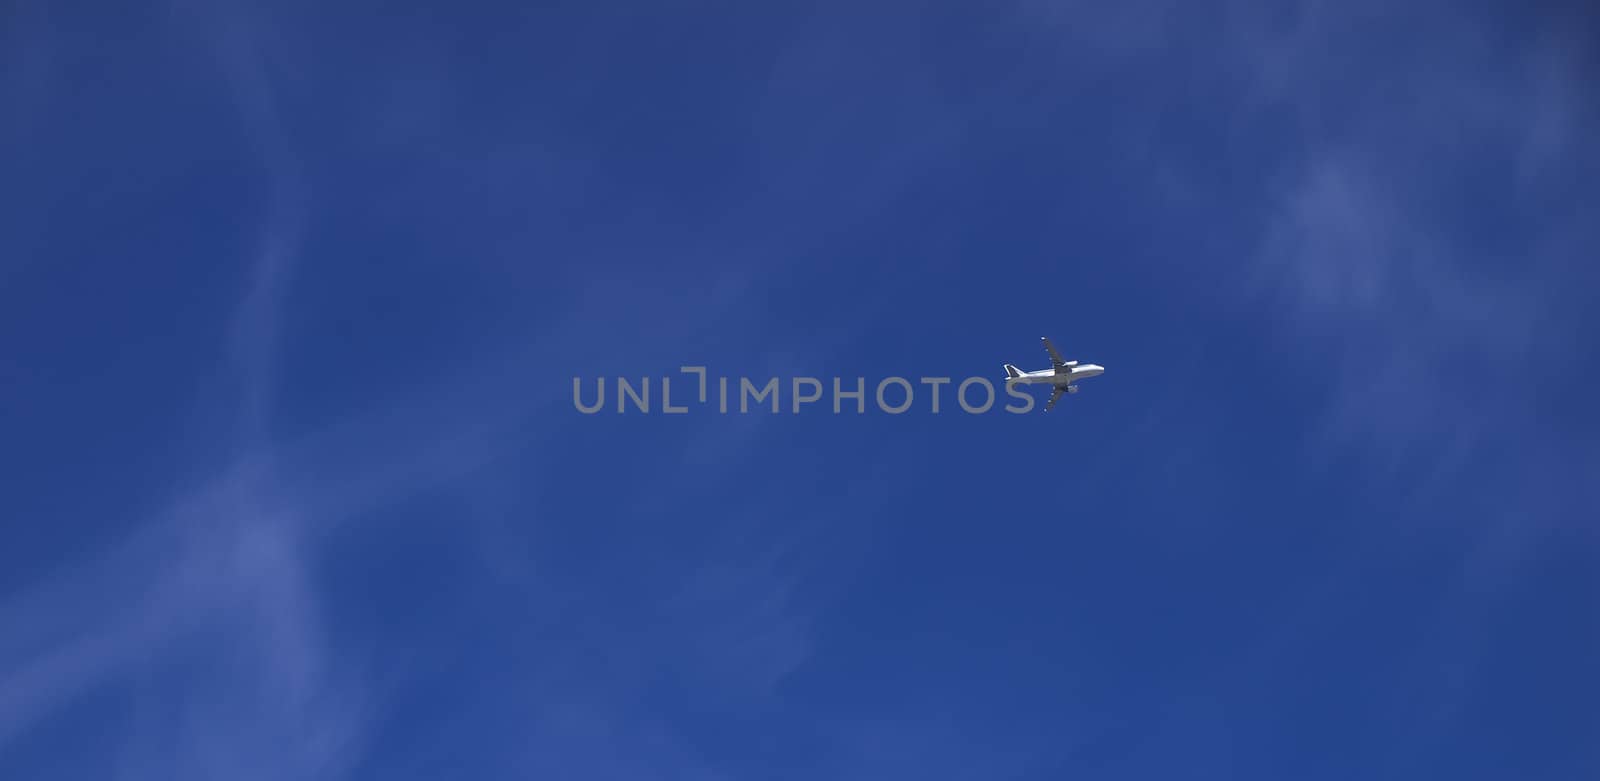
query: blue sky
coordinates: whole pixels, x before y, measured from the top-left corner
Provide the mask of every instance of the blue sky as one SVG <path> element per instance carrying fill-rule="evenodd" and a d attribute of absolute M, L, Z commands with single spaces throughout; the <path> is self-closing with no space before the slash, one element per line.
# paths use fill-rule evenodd
<path fill-rule="evenodd" d="M 1600 61 L 1591 14 L 1508 4 L 1495 12 L 1369 3 L 995 3 L 685 4 L 21 3 L 0 12 L 0 778 L 220 779 L 1592 778 L 1600 774 L 1599 416 L 1594 412 L 1600 104 L 1588 86 Z M 1042 367 L 1039 335 L 1109 370 L 1048 414 L 905 413 L 793 414 L 580 415 L 571 378 L 659 377 L 701 364 L 715 377 L 1000 377 L 1002 362 Z"/>

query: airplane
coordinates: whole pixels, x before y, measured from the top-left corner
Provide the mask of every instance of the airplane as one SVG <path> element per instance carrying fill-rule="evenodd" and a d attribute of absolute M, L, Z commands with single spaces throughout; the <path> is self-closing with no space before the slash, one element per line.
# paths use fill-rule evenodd
<path fill-rule="evenodd" d="M 1044 410 L 1049 411 L 1063 393 L 1077 393 L 1078 387 L 1072 384 L 1079 380 L 1100 375 L 1104 372 L 1104 367 L 1097 365 L 1064 360 L 1059 352 L 1048 337 L 1041 337 L 1044 347 L 1052 361 L 1052 368 L 1035 371 L 1025 372 L 1010 364 L 1003 364 L 1007 375 L 1006 383 L 1008 387 L 1018 384 L 1047 384 L 1053 386 L 1053 391 Z"/>

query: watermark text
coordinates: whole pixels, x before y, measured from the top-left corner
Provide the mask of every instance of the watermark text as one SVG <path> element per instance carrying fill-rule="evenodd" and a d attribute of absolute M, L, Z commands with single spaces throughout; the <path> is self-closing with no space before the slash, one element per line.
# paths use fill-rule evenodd
<path fill-rule="evenodd" d="M 694 410 L 714 410 L 718 414 L 747 414 L 751 412 L 796 415 L 819 409 L 832 414 L 866 414 L 871 405 L 884 414 L 899 415 L 921 408 L 935 415 L 949 408 L 945 401 L 952 385 L 955 405 L 966 414 L 986 414 L 995 408 L 1001 392 L 1012 400 L 999 408 L 1014 415 L 1033 411 L 1035 398 L 1019 385 L 1000 381 L 1001 390 L 987 377 L 967 377 L 958 382 L 949 377 L 920 377 L 916 380 L 892 375 L 869 385 L 867 377 L 835 377 L 826 382 L 821 377 L 797 376 L 786 381 L 773 376 L 760 381 L 745 377 L 710 377 L 706 366 L 682 366 L 677 376 L 594 378 L 572 378 L 573 405 L 579 413 L 686 414 Z"/>

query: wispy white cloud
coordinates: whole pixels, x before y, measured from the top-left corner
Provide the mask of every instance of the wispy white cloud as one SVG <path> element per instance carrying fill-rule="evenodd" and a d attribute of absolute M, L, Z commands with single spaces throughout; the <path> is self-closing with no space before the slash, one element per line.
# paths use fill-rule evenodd
<path fill-rule="evenodd" d="M 1593 125 L 1595 107 L 1567 89 L 1577 76 L 1541 48 L 1491 63 L 1484 55 L 1492 23 L 1420 15 L 1411 21 L 1430 30 L 1427 38 L 1366 43 L 1380 73 L 1352 72 L 1338 53 L 1365 40 L 1362 26 L 1334 6 L 1309 5 L 1292 31 L 1247 51 L 1294 52 L 1288 59 L 1268 57 L 1255 83 L 1262 110 L 1284 109 L 1309 117 L 1295 141 L 1304 151 L 1285 165 L 1280 206 L 1262 230 L 1260 262 L 1273 292 L 1299 329 L 1287 332 L 1308 358 L 1325 365 L 1334 388 L 1325 447 L 1353 437 L 1398 461 L 1415 457 L 1414 445 L 1431 443 L 1433 458 L 1466 458 L 1486 445 L 1521 447 L 1516 438 L 1534 399 L 1514 386 L 1520 361 L 1536 361 L 1545 372 L 1560 366 L 1564 356 L 1548 347 L 1569 341 L 1571 247 L 1552 246 L 1548 238 L 1580 229 L 1582 213 L 1546 210 L 1550 195 L 1571 196 L 1561 172 L 1531 161 L 1558 158 L 1580 164 L 1593 158 L 1583 129 Z M 1482 230 L 1486 214 L 1499 223 L 1493 231 Z"/>
<path fill-rule="evenodd" d="M 419 391 L 315 434 L 258 451 L 238 450 L 236 462 L 211 483 L 140 525 L 133 538 L 6 598 L 0 610 L 0 747 L 22 738 L 31 727 L 59 715 L 108 682 L 149 676 L 158 682 L 148 695 L 152 721 L 129 735 L 127 772 L 139 777 L 214 777 L 225 769 L 241 777 L 322 777 L 353 757 L 370 701 L 362 686 L 362 667 L 336 650 L 313 583 L 322 565 L 319 546 L 335 529 L 368 512 L 469 472 L 520 441 L 528 418 L 565 400 L 553 386 L 541 401 L 534 389 L 500 387 L 454 376 L 447 386 Z M 486 377 L 506 377 L 521 357 L 484 371 Z M 205 764 L 228 756 L 241 764 L 229 769 Z M 170 713 L 172 703 L 186 703 L 181 714 Z"/>
<path fill-rule="evenodd" d="M 183 659 L 178 673 L 166 672 L 156 701 L 176 706 L 162 751 L 126 747 L 120 772 L 139 777 L 321 778 L 349 756 L 341 744 L 355 736 L 360 698 L 351 678 L 334 670 L 314 593 L 309 586 L 311 561 L 305 549 L 304 516 L 322 511 L 315 496 L 283 492 L 265 458 L 279 318 L 302 219 L 294 163 L 275 113 L 269 81 L 248 36 L 231 35 L 216 48 L 224 68 L 232 77 L 239 108 L 267 173 L 270 193 L 247 296 L 237 315 L 232 350 L 239 376 L 241 437 L 231 449 L 242 465 L 221 482 L 151 521 L 125 545 L 9 599 L 0 610 L 0 632 L 12 640 L 0 652 L 0 747 L 111 679 L 163 669 L 162 659 Z M 146 723 L 134 735 L 146 735 L 162 727 Z"/>
<path fill-rule="evenodd" d="M 1432 463 L 1439 479 L 1480 456 L 1529 444 L 1520 435 L 1537 403 L 1536 378 L 1569 377 L 1583 348 L 1573 338 L 1584 307 L 1573 280 L 1596 279 L 1583 260 L 1600 208 L 1591 182 L 1599 159 L 1591 139 L 1600 123 L 1600 103 L 1583 87 L 1596 50 L 1560 18 L 1532 8 L 1518 19 L 1519 32 L 1480 12 L 1463 13 L 1435 4 L 1394 8 L 1375 3 L 1296 2 L 1287 5 L 1238 0 L 1200 16 L 1178 3 L 1154 0 L 1105 14 L 1078 3 L 1018 3 L 1043 30 L 1065 42 L 1060 77 L 1071 83 L 1159 71 L 1173 90 L 1190 91 L 1208 110 L 1199 120 L 1231 131 L 1230 181 L 1219 181 L 1212 165 L 1152 152 L 1148 173 L 1197 211 L 1219 190 L 1246 196 L 1228 205 L 1227 244 L 1247 251 L 1246 263 L 1221 258 L 1204 272 L 1217 280 L 1219 307 L 1245 306 L 1278 317 L 1285 326 L 1276 333 L 1289 365 L 1326 380 L 1322 434 L 1307 444 L 1314 457 L 1356 454 L 1383 474 L 1417 481 L 1416 463 Z M 1140 105 L 1149 95 L 1134 89 L 1128 99 Z"/>
<path fill-rule="evenodd" d="M 1247 260 L 1220 259 L 1203 272 L 1225 279 L 1216 307 L 1249 310 L 1282 325 L 1262 341 L 1280 346 L 1285 371 L 1303 376 L 1320 406 L 1319 424 L 1302 457 L 1355 464 L 1394 511 L 1351 519 L 1350 541 L 1369 541 L 1316 587 L 1291 595 L 1234 667 L 1193 683 L 1196 694 L 1253 689 L 1289 654 L 1368 600 L 1367 577 L 1404 556 L 1427 556 L 1429 567 L 1454 567 L 1426 610 L 1417 611 L 1403 666 L 1407 689 L 1378 706 L 1411 717 L 1419 740 L 1452 734 L 1490 669 L 1496 604 L 1527 578 L 1529 558 L 1567 544 L 1596 496 L 1592 474 L 1600 452 L 1552 424 L 1540 403 L 1551 386 L 1569 387 L 1594 366 L 1579 336 L 1597 278 L 1590 255 L 1600 235 L 1600 193 L 1593 184 L 1599 158 L 1600 101 L 1589 88 L 1597 49 L 1544 9 L 1502 9 L 1516 24 L 1436 4 L 1400 7 L 1373 3 L 1302 2 L 1283 5 L 1241 0 L 1198 20 L 1174 3 L 1147 2 L 1105 18 L 1080 4 L 1024 3 L 1074 45 L 1065 78 L 1159 70 L 1176 91 L 1192 83 L 1208 110 L 1200 120 L 1225 126 L 1236 141 L 1225 181 L 1214 166 L 1156 154 L 1196 212 L 1218 190 L 1250 196 L 1222 206 Z M 1186 733 L 1208 729 L 1204 714 L 1186 714 L 1172 724 Z"/>
<path fill-rule="evenodd" d="M 1540 387 L 1552 378 L 1566 384 L 1581 370 L 1572 331 L 1583 305 L 1573 294 L 1578 247 L 1569 237 L 1594 234 L 1597 194 L 1590 186 L 1575 187 L 1570 173 L 1593 167 L 1597 103 L 1570 88 L 1582 79 L 1567 41 L 1550 32 L 1508 49 L 1494 22 L 1435 12 L 1385 14 L 1380 36 L 1367 16 L 1342 4 L 1307 3 L 1285 29 L 1241 32 L 1239 52 L 1254 63 L 1248 117 L 1292 116 L 1297 149 L 1278 170 L 1278 203 L 1260 230 L 1256 301 L 1274 308 L 1286 321 L 1281 344 L 1303 369 L 1327 380 L 1321 435 L 1308 443 L 1312 459 L 1354 455 L 1374 479 L 1399 487 L 1395 518 L 1407 519 L 1402 536 L 1444 534 L 1438 547 L 1457 557 L 1457 572 L 1435 610 L 1416 618 L 1426 629 L 1416 650 L 1419 688 L 1432 685 L 1430 712 L 1415 715 L 1418 739 L 1445 734 L 1482 674 L 1492 599 L 1525 570 L 1526 556 L 1548 546 L 1576 509 L 1592 503 L 1593 491 L 1571 466 L 1593 460 L 1593 448 L 1571 448 L 1539 423 Z M 1394 544 L 1375 550 L 1282 618 L 1272 646 L 1296 637 L 1310 617 L 1333 613 L 1360 591 L 1361 569 L 1413 548 Z M 1442 517 L 1425 510 L 1447 492 L 1472 497 L 1479 510 Z"/>

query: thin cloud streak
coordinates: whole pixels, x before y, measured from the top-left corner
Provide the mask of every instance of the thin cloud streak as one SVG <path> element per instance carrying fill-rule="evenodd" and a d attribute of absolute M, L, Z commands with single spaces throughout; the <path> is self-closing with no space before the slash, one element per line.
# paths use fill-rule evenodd
<path fill-rule="evenodd" d="M 332 735 L 353 731 L 343 704 L 319 704 L 311 694 L 329 688 L 327 647 L 320 635 L 315 601 L 306 585 L 309 564 L 300 545 L 298 495 L 273 492 L 270 467 L 241 469 L 184 507 L 176 508 L 124 546 L 84 568 L 0 605 L 0 623 L 7 637 L 27 639 L 0 647 L 0 746 L 12 740 L 34 722 L 49 717 L 112 676 L 127 673 L 142 660 L 195 651 L 193 630 L 236 622 L 258 639 L 255 659 L 242 661 L 238 679 L 212 689 L 206 702 L 186 704 L 178 751 L 167 776 L 243 777 L 248 772 L 311 778 L 338 759 L 325 744 Z M 234 34 L 222 41 L 217 50 L 270 181 L 270 200 L 262 230 L 262 248 L 251 268 L 251 288 L 237 315 L 233 350 L 240 381 L 242 438 L 238 452 L 260 455 L 267 441 L 279 319 L 302 218 L 295 166 L 276 114 L 264 67 L 246 39 Z M 245 735 L 263 731 L 295 738 L 260 751 L 220 751 L 221 746 L 240 748 Z M 227 759 L 221 767 L 181 767 L 207 751 Z M 265 689 L 254 693 L 239 685 L 247 680 Z M 122 768 L 145 777 L 156 768 Z M 350 703 L 360 695 L 346 691 L 338 696 Z M 195 691 L 192 682 L 178 691 Z"/>
<path fill-rule="evenodd" d="M 564 401 L 553 387 L 542 402 L 502 387 L 490 398 L 457 377 L 459 384 L 422 393 L 274 450 L 276 457 L 248 452 L 217 481 L 140 526 L 141 531 L 120 546 L 0 604 L 0 692 L 0 744 L 14 737 L 20 727 L 41 718 L 137 659 L 163 647 L 190 626 L 225 615 L 237 600 L 264 599 L 280 634 L 312 630 L 312 622 L 296 624 L 294 616 L 310 616 L 308 597 L 292 584 L 303 576 L 305 546 L 361 513 L 460 474 L 492 458 L 496 448 L 520 444 L 526 422 L 541 409 Z M 289 465 L 274 472 L 265 471 L 272 463 Z M 484 376 L 505 376 L 491 368 Z"/>
<path fill-rule="evenodd" d="M 1593 108 L 1563 86 L 1576 78 L 1540 56 L 1515 57 L 1491 78 L 1475 78 L 1488 28 L 1469 22 L 1432 24 L 1427 41 L 1401 52 L 1379 47 L 1377 56 L 1397 59 L 1377 87 L 1341 102 L 1329 99 L 1327 86 L 1362 80 L 1331 54 L 1359 35 L 1335 5 L 1310 4 L 1294 30 L 1246 48 L 1277 67 L 1260 69 L 1254 99 L 1260 111 L 1285 110 L 1300 118 L 1302 154 L 1285 165 L 1280 211 L 1263 227 L 1258 261 L 1268 301 L 1289 316 L 1296 351 L 1317 359 L 1331 386 L 1319 436 L 1309 443 L 1309 457 L 1319 461 L 1347 453 L 1376 468 L 1368 476 L 1403 487 L 1396 517 L 1410 520 L 1285 614 L 1257 658 L 1305 637 L 1313 616 L 1326 615 L 1363 596 L 1363 574 L 1423 545 L 1437 549 L 1465 536 L 1454 574 L 1433 612 L 1416 618 L 1428 627 L 1418 672 L 1446 663 L 1455 667 L 1428 721 L 1431 734 L 1443 735 L 1461 714 L 1484 668 L 1493 604 L 1482 597 L 1503 587 L 1587 493 L 1580 482 L 1531 488 L 1534 475 L 1564 474 L 1572 456 L 1533 436 L 1538 400 L 1523 372 L 1572 372 L 1571 355 L 1549 347 L 1567 341 L 1569 255 L 1548 238 L 1578 230 L 1574 215 L 1545 211 L 1543 204 L 1567 186 L 1549 160 L 1591 161 L 1593 150 L 1581 141 L 1594 123 Z M 1522 261 L 1489 277 L 1480 238 L 1449 227 L 1463 171 L 1497 184 L 1472 207 L 1498 212 L 1497 250 L 1523 253 Z M 1544 503 L 1504 507 L 1487 502 L 1475 516 L 1440 518 L 1425 508 L 1438 491 L 1482 490 L 1485 495 L 1541 496 Z M 1493 477 L 1463 487 L 1463 476 L 1487 469 Z M 1228 674 L 1229 685 L 1246 685 L 1243 672 Z M 1497 152 L 1515 164 L 1501 167 Z"/>

